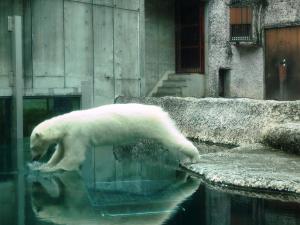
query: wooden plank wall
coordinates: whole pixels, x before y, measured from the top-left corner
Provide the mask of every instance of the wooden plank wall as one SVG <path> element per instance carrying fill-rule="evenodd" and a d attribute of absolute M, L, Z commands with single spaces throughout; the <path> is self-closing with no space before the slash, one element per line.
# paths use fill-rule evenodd
<path fill-rule="evenodd" d="M 119 95 L 139 96 L 141 83 L 140 78 L 140 47 L 139 43 L 140 27 L 139 19 L 140 15 L 140 0 L 29 0 L 24 2 L 24 49 L 25 71 L 25 88 L 34 90 L 33 95 L 41 93 L 48 94 L 47 89 L 53 89 L 55 94 L 56 89 L 80 89 L 82 81 L 90 81 L 94 84 L 93 89 L 95 105 L 99 105 L 113 102 L 114 98 Z"/>
<path fill-rule="evenodd" d="M 32 34 L 32 53 L 33 75 L 33 87 L 42 88 L 47 88 L 64 87 L 64 48 L 63 17 L 63 2 L 59 0 L 48 0 L 44 1 L 38 0 L 32 0 L 31 8 L 32 28 L 31 26 Z"/>
<path fill-rule="evenodd" d="M 134 11 L 130 10 L 126 10 L 119 8 L 115 11 L 114 37 L 114 41 L 115 45 L 114 52 L 115 58 L 114 62 L 116 83 L 116 95 L 135 96 L 139 96 L 139 65 L 135 62 L 139 62 L 139 52 L 135 50 L 139 48 L 139 24 L 135 22 L 138 21 L 138 13 Z M 130 85 L 131 89 L 126 88 Z M 128 7 L 133 5 L 125 5 Z"/>
<path fill-rule="evenodd" d="M 92 79 L 93 75 L 93 31 L 92 4 L 84 4 L 77 2 L 65 1 L 64 6 L 64 15 L 65 37 L 65 65 L 66 87 L 79 87 L 81 80 L 88 80 Z"/>
<path fill-rule="evenodd" d="M 95 102 L 110 103 L 113 98 L 115 94 L 114 85 L 115 84 L 114 77 L 114 41 L 112 35 L 114 32 L 114 25 L 113 27 L 114 19 L 113 17 L 114 9 L 111 7 L 95 6 L 93 9 L 94 16 L 94 20 L 93 24 L 94 28 L 94 69 L 95 77 L 94 81 L 95 89 Z M 105 4 L 113 5 L 113 1 L 108 2 L 108 0 L 106 0 Z"/>
<path fill-rule="evenodd" d="M 300 26 L 291 26 L 282 28 L 266 29 L 265 34 L 265 73 L 266 97 L 267 99 L 288 100 L 296 100 L 300 99 L 300 64 L 298 63 L 300 56 Z M 284 82 L 282 87 L 280 87 L 279 70 L 280 65 L 284 59 L 286 60 L 287 72 L 287 76 Z M 283 96 L 280 96 L 280 88 L 283 88 Z"/>
<path fill-rule="evenodd" d="M 1 0 L 0 3 L 0 38 L 1 42 L 0 49 L 0 89 L 9 89 L 10 87 L 10 78 L 11 74 L 10 73 L 12 70 L 12 64 L 11 59 L 12 55 L 11 48 L 11 39 L 10 34 L 8 31 L 8 16 L 11 15 L 12 11 L 12 7 L 10 3 L 10 0 Z"/>
<path fill-rule="evenodd" d="M 250 7 L 233 7 L 231 8 L 230 9 L 230 24 L 251 24 L 252 22 L 252 8 Z"/>

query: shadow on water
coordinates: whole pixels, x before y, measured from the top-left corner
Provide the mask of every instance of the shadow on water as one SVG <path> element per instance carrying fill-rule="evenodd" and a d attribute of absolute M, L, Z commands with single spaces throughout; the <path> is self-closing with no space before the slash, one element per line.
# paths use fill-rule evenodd
<path fill-rule="evenodd" d="M 215 225 L 300 225 L 300 202 L 299 198 L 282 197 L 275 193 L 270 195 L 236 190 L 226 190 L 220 187 L 216 188 L 188 175 L 182 171 L 174 170 L 174 163 L 166 167 L 168 160 L 155 158 L 153 154 L 148 161 L 144 158 L 133 154 L 135 150 L 127 146 L 123 149 L 117 148 L 113 150 L 108 146 L 102 148 L 103 153 L 99 154 L 100 149 L 96 149 L 87 157 L 87 161 L 80 173 L 74 172 L 65 172 L 46 174 L 24 170 L 17 173 L 0 174 L 0 224 L 6 225 L 33 225 L 37 224 L 48 225 L 60 224 L 93 225 L 97 224 L 110 225 L 126 224 L 135 225 Z M 154 161 L 162 160 L 158 163 Z"/>

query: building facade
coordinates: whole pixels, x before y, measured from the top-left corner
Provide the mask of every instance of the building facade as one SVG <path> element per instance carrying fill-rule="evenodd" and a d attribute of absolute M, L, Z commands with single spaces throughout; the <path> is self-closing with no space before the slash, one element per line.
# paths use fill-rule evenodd
<path fill-rule="evenodd" d="M 276 0 L 230 1 L 222 1 L 215 0 L 207 2 L 207 10 L 209 11 L 208 22 L 208 51 L 207 55 L 208 59 L 208 69 L 206 87 L 206 94 L 209 96 L 218 96 L 218 87 L 222 86 L 222 81 L 225 88 L 225 96 L 230 97 L 245 97 L 259 99 L 296 100 L 300 98 L 300 69 L 297 64 L 297 59 L 300 55 L 299 46 L 299 42 L 300 2 L 295 0 L 288 1 Z M 235 18 L 229 18 L 235 15 L 230 13 L 231 7 L 250 7 L 252 12 L 251 25 L 252 41 L 244 42 L 232 41 L 230 31 Z M 287 67 L 285 80 L 280 81 L 279 75 L 282 65 Z M 245 20 L 237 23 L 243 23 Z M 225 79 L 221 78 L 225 75 Z"/>

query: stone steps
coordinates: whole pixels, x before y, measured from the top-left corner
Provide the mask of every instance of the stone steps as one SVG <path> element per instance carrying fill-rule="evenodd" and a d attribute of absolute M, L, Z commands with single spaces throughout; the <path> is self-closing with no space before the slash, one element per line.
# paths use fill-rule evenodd
<path fill-rule="evenodd" d="M 163 82 L 163 87 L 179 87 L 179 88 L 183 87 L 187 87 L 187 84 L 185 80 L 184 81 L 180 80 L 166 80 L 164 81 Z"/>
<path fill-rule="evenodd" d="M 185 77 L 186 75 L 173 74 L 169 74 L 168 76 L 168 80 L 178 81 L 182 81 L 185 82 L 186 81 Z"/>
<path fill-rule="evenodd" d="M 159 87 L 157 93 L 153 95 L 156 97 L 170 96 L 174 96 L 181 97 L 182 95 L 182 91 L 180 87 L 167 87 L 161 86 L 163 87 Z"/>
<path fill-rule="evenodd" d="M 168 77 L 168 79 L 164 81 L 163 82 L 162 86 L 158 88 L 157 92 L 154 95 L 153 93 L 153 97 L 174 96 L 181 97 L 183 96 L 182 92 L 182 88 L 187 87 L 187 83 L 185 77 L 184 79 L 184 75 L 173 74 L 169 74 Z"/>

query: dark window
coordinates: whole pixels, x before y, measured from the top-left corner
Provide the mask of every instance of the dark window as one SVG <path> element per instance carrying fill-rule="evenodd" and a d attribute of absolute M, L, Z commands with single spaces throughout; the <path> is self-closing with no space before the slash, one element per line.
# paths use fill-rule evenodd
<path fill-rule="evenodd" d="M 229 97 L 229 76 L 230 70 L 228 69 L 222 68 L 220 69 L 219 70 L 219 97 Z"/>
<path fill-rule="evenodd" d="M 204 5 L 201 1 L 195 0 L 184 1 L 182 0 L 176 0 L 176 71 L 179 73 L 204 73 Z"/>
<path fill-rule="evenodd" d="M 12 163 L 11 156 L 12 158 L 11 143 L 11 137 L 12 127 L 11 114 L 12 116 L 11 107 L 11 99 L 9 98 L 0 98 L 0 126 L 1 130 L 0 141 L 0 170 L 1 172 L 5 171 L 9 171 L 12 167 Z"/>
<path fill-rule="evenodd" d="M 10 143 L 11 131 L 11 99 L 9 98 L 1 98 L 0 101 L 0 124 L 1 130 L 0 141 L 0 145 L 5 145 Z"/>
<path fill-rule="evenodd" d="M 233 41 L 252 41 L 252 8 L 250 7 L 231 7 L 230 10 L 230 40 Z"/>
<path fill-rule="evenodd" d="M 71 111 L 80 109 L 80 97 L 41 97 L 37 98 L 36 96 L 31 98 L 25 98 L 24 101 L 24 137 L 29 137 L 34 127 L 41 122 L 54 116 L 63 114 Z"/>

